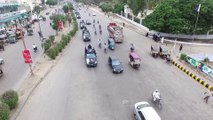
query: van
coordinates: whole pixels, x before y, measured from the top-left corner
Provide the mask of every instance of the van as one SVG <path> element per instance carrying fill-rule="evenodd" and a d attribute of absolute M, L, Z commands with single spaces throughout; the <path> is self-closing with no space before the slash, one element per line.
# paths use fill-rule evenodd
<path fill-rule="evenodd" d="M 150 104 L 148 102 L 144 101 L 140 102 L 139 102 L 135 104 L 134 109 L 134 115 L 136 120 L 161 120 L 160 116 L 159 116 L 152 106 L 150 106 Z"/>

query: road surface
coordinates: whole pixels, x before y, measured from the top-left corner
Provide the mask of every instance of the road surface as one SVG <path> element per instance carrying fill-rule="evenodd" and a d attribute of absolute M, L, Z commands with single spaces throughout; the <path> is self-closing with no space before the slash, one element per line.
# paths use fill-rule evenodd
<path fill-rule="evenodd" d="M 79 30 L 71 42 L 67 47 L 58 63 L 33 93 L 25 106 L 17 118 L 17 120 L 87 120 L 134 120 L 133 110 L 134 104 L 141 101 L 148 101 L 157 111 L 163 120 L 192 120 L 196 119 L 201 120 L 213 120 L 213 103 L 205 104 L 203 101 L 203 93 L 206 89 L 201 85 L 193 80 L 191 78 L 174 66 L 170 66 L 163 60 L 159 58 L 152 58 L 149 53 L 150 51 L 150 46 L 153 41 L 127 28 L 124 28 L 125 40 L 122 44 L 116 44 L 116 48 L 114 52 L 109 50 L 107 54 L 104 54 L 103 49 L 99 49 L 97 39 L 100 38 L 106 42 L 108 35 L 106 28 L 107 24 L 110 20 L 104 16 L 98 14 L 94 17 L 89 17 L 87 13 L 92 11 L 81 8 L 80 13 L 84 20 L 88 19 L 93 20 L 93 18 L 97 19 L 101 22 L 103 30 L 103 35 L 93 35 L 91 43 L 97 51 L 98 59 L 99 62 L 97 68 L 87 68 L 84 59 L 84 47 L 90 43 L 83 42 L 81 35 L 81 30 Z M 139 53 L 142 59 L 141 69 L 135 70 L 130 67 L 128 63 L 128 55 L 130 43 L 134 43 L 137 53 Z M 114 55 L 120 58 L 124 67 L 124 72 L 121 74 L 113 74 L 107 63 L 108 56 Z M 159 110 L 151 101 L 151 94 L 156 88 L 161 92 L 163 109 Z M 91 24 L 88 28 L 92 34 L 94 32 Z"/>

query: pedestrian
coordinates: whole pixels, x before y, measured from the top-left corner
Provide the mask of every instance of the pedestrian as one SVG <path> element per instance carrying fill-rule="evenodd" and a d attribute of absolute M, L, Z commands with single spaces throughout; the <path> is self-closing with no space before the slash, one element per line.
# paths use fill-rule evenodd
<path fill-rule="evenodd" d="M 164 37 L 161 37 L 161 44 L 165 43 L 164 42 Z"/>
<path fill-rule="evenodd" d="M 181 44 L 179 48 L 179 52 L 181 52 L 183 47 L 182 44 Z"/>
<path fill-rule="evenodd" d="M 146 34 L 146 37 L 150 36 L 149 35 L 148 31 Z"/>
<path fill-rule="evenodd" d="M 50 26 L 52 26 L 52 23 L 50 21 Z"/>
<path fill-rule="evenodd" d="M 204 100 L 207 104 L 209 99 L 211 97 L 213 97 L 213 89 L 210 89 L 210 91 L 204 92 Z"/>
<path fill-rule="evenodd" d="M 123 27 L 125 27 L 125 23 L 123 21 Z"/>

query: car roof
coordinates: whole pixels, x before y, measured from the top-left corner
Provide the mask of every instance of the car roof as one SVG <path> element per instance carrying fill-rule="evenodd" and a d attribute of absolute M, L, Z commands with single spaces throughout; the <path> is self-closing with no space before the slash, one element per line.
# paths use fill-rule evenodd
<path fill-rule="evenodd" d="M 113 38 L 109 38 L 107 39 L 111 42 L 114 42 L 114 39 Z"/>
<path fill-rule="evenodd" d="M 109 57 L 113 60 L 120 60 L 115 56 L 114 56 Z"/>
<path fill-rule="evenodd" d="M 161 118 L 160 117 L 154 109 L 154 108 L 150 106 L 148 102 L 144 101 L 140 102 L 139 102 L 135 104 L 135 108 L 137 111 L 141 111 L 143 114 L 146 120 L 161 120 Z M 138 106 L 141 105 L 143 106 L 139 108 Z"/>

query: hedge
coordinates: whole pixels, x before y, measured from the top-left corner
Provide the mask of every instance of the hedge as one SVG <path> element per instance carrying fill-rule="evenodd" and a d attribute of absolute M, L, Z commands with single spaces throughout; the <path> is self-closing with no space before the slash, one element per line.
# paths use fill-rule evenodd
<path fill-rule="evenodd" d="M 17 92 L 13 90 L 8 90 L 10 91 L 7 91 L 4 93 L 3 94 L 1 97 L 1 101 L 5 103 L 9 106 L 10 109 L 14 109 L 17 105 L 19 97 L 18 99 L 18 93 Z"/>
<path fill-rule="evenodd" d="M 10 109 L 8 105 L 7 104 L 0 101 L 0 120 L 9 120 Z"/>
<path fill-rule="evenodd" d="M 44 49 L 46 53 L 51 59 L 55 59 L 56 57 L 56 55 L 57 57 L 59 53 L 62 52 L 63 48 L 65 48 L 65 47 L 70 41 L 72 36 L 73 37 L 75 35 L 78 30 L 78 23 L 76 22 L 76 18 L 72 17 L 74 24 L 72 25 L 74 25 L 72 30 L 66 35 L 62 35 L 61 40 L 60 42 L 53 46 L 52 47 L 53 43 L 52 45 L 53 41 L 52 43 L 49 37 L 49 41 L 44 45 Z"/>

